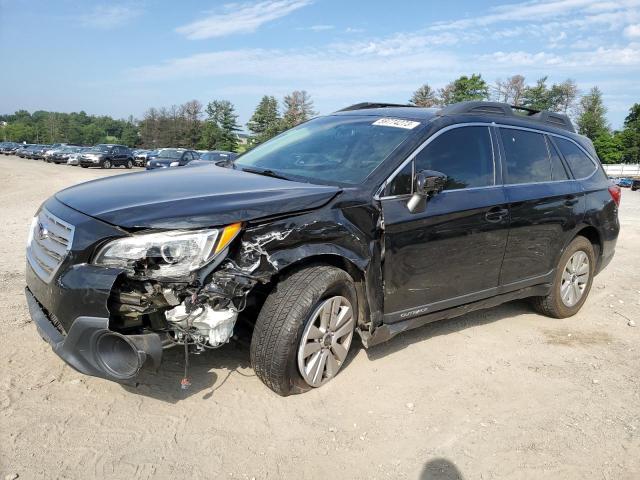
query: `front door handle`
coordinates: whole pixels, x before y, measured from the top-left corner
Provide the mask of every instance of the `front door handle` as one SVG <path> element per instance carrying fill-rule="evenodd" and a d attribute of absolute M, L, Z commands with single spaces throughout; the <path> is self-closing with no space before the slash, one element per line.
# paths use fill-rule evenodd
<path fill-rule="evenodd" d="M 485 218 L 488 222 L 493 223 L 498 223 L 504 220 L 504 219 L 508 214 L 508 209 L 500 207 L 493 207 L 485 214 Z"/>

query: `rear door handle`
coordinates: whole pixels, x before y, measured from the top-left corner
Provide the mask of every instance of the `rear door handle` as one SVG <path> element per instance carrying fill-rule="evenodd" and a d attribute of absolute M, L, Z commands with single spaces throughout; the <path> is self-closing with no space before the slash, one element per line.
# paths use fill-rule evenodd
<path fill-rule="evenodd" d="M 488 222 L 493 223 L 498 223 L 502 221 L 508 214 L 508 209 L 500 207 L 493 207 L 485 214 L 485 218 Z"/>
<path fill-rule="evenodd" d="M 565 197 L 565 202 L 564 202 L 566 206 L 572 206 L 578 203 L 579 200 L 577 196 L 575 195 L 569 195 Z"/>

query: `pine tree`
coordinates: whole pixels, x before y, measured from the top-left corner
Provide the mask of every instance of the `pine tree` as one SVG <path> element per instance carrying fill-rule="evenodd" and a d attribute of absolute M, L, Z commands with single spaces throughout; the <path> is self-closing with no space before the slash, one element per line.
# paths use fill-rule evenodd
<path fill-rule="evenodd" d="M 445 105 L 460 102 L 474 100 L 484 100 L 489 98 L 489 89 L 487 84 L 480 74 L 472 74 L 471 77 L 466 76 L 462 76 L 450 83 L 439 91 L 440 97 L 440 102 Z"/>
<path fill-rule="evenodd" d="M 203 143 L 206 148 L 230 151 L 235 152 L 238 146 L 238 139 L 236 134 L 240 129 L 234 107 L 232 103 L 226 100 L 214 100 L 207 105 L 206 112 L 208 116 L 203 133 Z"/>
<path fill-rule="evenodd" d="M 580 101 L 578 117 L 576 121 L 579 133 L 588 137 L 593 141 L 604 132 L 609 130 L 606 119 L 606 109 L 602 100 L 602 93 L 598 87 L 593 87 L 588 94 L 582 97 Z"/>
<path fill-rule="evenodd" d="M 248 129 L 254 134 L 252 138 L 253 144 L 259 144 L 278 134 L 281 128 L 281 120 L 278 109 L 278 103 L 275 97 L 264 95 L 260 101 L 247 125 Z"/>
<path fill-rule="evenodd" d="M 409 101 L 414 105 L 421 107 L 436 107 L 439 103 L 436 92 L 432 87 L 427 84 L 425 84 L 420 87 L 414 92 L 412 97 Z"/>
<path fill-rule="evenodd" d="M 293 127 L 308 120 L 317 114 L 313 109 L 313 102 L 310 96 L 306 91 L 302 90 L 303 91 L 294 91 L 289 95 L 285 96 L 283 101 L 284 105 L 283 124 L 284 129 L 288 129 Z"/>

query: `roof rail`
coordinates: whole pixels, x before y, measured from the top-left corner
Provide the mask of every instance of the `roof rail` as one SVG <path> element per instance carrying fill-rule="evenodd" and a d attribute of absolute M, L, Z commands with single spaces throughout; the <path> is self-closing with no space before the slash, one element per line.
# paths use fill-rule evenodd
<path fill-rule="evenodd" d="M 415 105 L 405 104 L 382 103 L 376 102 L 364 102 L 355 104 L 342 109 L 338 110 L 339 112 L 356 110 L 367 109 L 383 108 L 406 107 L 416 107 Z"/>
<path fill-rule="evenodd" d="M 505 103 L 485 101 L 466 101 L 445 106 L 436 113 L 440 115 L 469 114 L 485 114 L 505 116 L 519 116 L 526 119 L 546 124 L 575 133 L 575 129 L 569 117 L 565 114 L 547 111 L 541 111 L 527 107 L 515 106 L 511 106 Z M 523 111 L 527 113 L 525 117 L 515 114 L 514 109 Z"/>

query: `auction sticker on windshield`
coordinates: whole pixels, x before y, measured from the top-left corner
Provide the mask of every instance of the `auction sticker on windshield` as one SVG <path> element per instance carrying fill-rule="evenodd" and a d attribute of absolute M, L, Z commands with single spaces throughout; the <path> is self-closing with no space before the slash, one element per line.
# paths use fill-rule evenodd
<path fill-rule="evenodd" d="M 413 121 L 401 119 L 391 118 L 381 118 L 372 123 L 374 125 L 379 126 L 383 126 L 399 128 L 408 129 L 412 129 L 418 126 L 420 122 Z"/>

